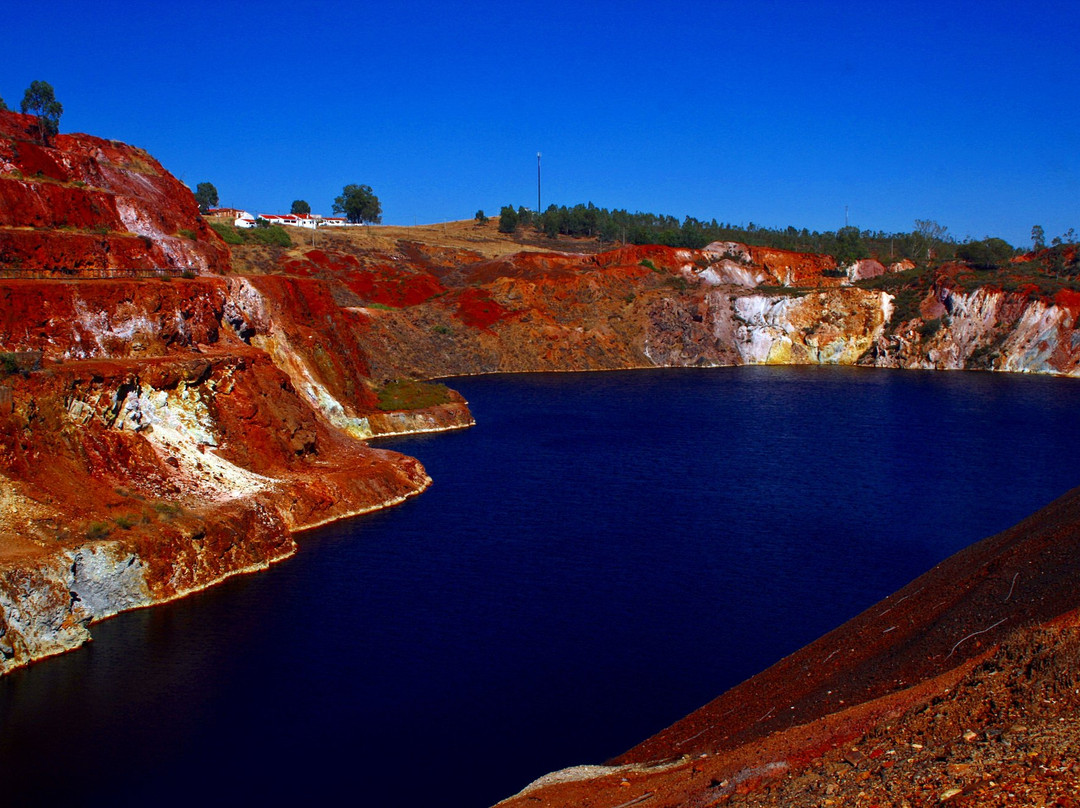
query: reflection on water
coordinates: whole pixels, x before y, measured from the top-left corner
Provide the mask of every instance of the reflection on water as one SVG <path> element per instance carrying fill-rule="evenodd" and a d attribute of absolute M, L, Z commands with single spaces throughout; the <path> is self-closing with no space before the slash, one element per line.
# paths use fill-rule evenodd
<path fill-rule="evenodd" d="M 422 459 L 436 482 L 428 492 L 400 507 L 305 536 L 297 558 L 181 602 L 121 616 L 96 627 L 93 645 L 0 679 L 0 767 L 9 798 L 77 798 L 82 805 L 187 804 L 210 795 L 266 804 L 338 799 L 373 805 L 488 805 L 551 769 L 611 757 L 876 601 L 963 545 L 1010 525 L 1074 484 L 1080 386 L 1071 380 L 817 368 L 740 369 L 470 378 L 453 383 L 470 400 L 479 425 L 468 431 L 383 442 Z"/>

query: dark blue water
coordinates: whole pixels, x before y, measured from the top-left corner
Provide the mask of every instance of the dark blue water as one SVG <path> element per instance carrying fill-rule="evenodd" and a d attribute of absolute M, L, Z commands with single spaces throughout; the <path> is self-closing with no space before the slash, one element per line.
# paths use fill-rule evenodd
<path fill-rule="evenodd" d="M 1007 527 L 1078 483 L 1080 384 L 1064 379 L 821 368 L 736 369 L 472 378 L 452 382 L 470 400 L 479 425 L 468 431 L 385 442 L 422 460 L 435 480 L 431 490 L 401 507 L 308 535 L 296 559 L 181 602 L 122 616 L 97 626 L 93 645 L 0 679 L 0 789 L 7 799 L 68 796 L 83 805 L 186 804 L 213 798 L 268 805 L 339 800 L 378 806 L 485 806 L 551 769 L 612 757 L 848 618 L 970 542 Z"/>

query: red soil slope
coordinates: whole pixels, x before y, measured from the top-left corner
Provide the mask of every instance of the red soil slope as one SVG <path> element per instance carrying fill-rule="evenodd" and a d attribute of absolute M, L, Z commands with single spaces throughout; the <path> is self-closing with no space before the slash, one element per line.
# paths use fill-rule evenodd
<path fill-rule="evenodd" d="M 142 149 L 88 135 L 58 135 L 47 146 L 36 142 L 30 116 L 0 111 L 0 267 L 9 270 L 82 270 L 171 268 L 216 273 L 228 271 L 230 254 L 221 239 L 203 222 L 191 192 Z"/>
<path fill-rule="evenodd" d="M 530 790 L 505 805 L 616 806 L 641 798 L 651 806 L 750 804 L 759 805 L 936 804 L 944 793 L 964 805 L 1015 804 L 1015 793 L 1074 796 L 1080 783 L 1080 768 L 1061 762 L 1061 754 L 1080 747 L 1076 721 L 1080 698 L 1075 558 L 1080 557 L 1080 489 L 1076 489 L 1010 530 L 969 547 L 862 614 L 612 761 L 628 767 Z M 1058 765 L 1027 771 L 1031 758 L 1048 753 Z M 1011 797 L 999 787 L 1020 773 Z"/>

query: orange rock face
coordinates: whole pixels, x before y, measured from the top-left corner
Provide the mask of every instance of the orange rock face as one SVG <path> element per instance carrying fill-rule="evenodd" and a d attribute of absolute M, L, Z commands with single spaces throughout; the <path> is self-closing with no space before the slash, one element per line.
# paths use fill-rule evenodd
<path fill-rule="evenodd" d="M 826 277 L 824 272 L 836 269 L 836 261 L 832 256 L 801 253 L 778 249 L 749 246 L 748 250 L 753 262 L 763 267 L 784 285 L 801 286 L 839 285 L 839 279 Z"/>
<path fill-rule="evenodd" d="M 242 344 L 230 330 L 220 328 L 228 289 L 222 278 L 196 278 L 167 281 L 96 280 L 76 281 L 37 281 L 0 279 L 0 343 L 6 351 L 42 351 L 45 359 L 57 361 L 109 357 L 147 357 L 189 351 L 200 345 Z"/>
<path fill-rule="evenodd" d="M 1008 805 L 1023 802 L 1000 788 L 1003 782 L 1018 783 L 1050 805 L 1055 796 L 1076 794 L 1080 773 L 1073 766 L 1029 767 L 1026 762 L 1040 753 L 1069 757 L 1078 743 L 1075 715 L 1080 703 L 1075 657 L 1080 643 L 1072 556 L 1080 550 L 1080 492 L 1078 488 L 1008 531 L 969 547 L 855 618 L 610 762 L 610 766 L 575 772 L 529 789 L 499 805 L 614 806 L 645 802 L 666 808 L 688 805 L 806 806 L 851 804 L 937 804 L 950 787 L 969 796 L 963 805 Z"/>

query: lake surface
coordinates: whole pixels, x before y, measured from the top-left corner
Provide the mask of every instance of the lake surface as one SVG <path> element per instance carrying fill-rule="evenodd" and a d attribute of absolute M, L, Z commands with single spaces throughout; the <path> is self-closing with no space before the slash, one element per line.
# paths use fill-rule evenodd
<path fill-rule="evenodd" d="M 451 381 L 470 401 L 479 426 L 465 431 L 380 442 L 422 459 L 436 483 L 428 492 L 400 507 L 302 536 L 300 554 L 287 562 L 174 604 L 127 614 L 96 626 L 92 645 L 0 679 L 0 780 L 4 801 L 74 799 L 81 805 L 188 804 L 210 799 L 267 805 L 337 801 L 374 806 L 487 806 L 549 770 L 611 758 L 860 611 L 965 545 L 1009 526 L 1078 483 L 1080 383 L 1070 379 L 858 369 L 760 368 L 479 377 Z"/>

